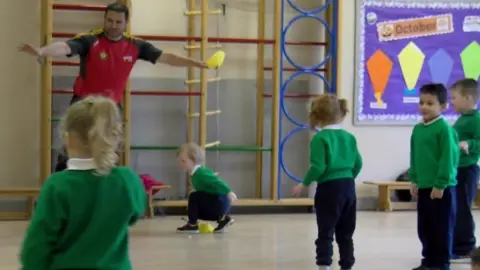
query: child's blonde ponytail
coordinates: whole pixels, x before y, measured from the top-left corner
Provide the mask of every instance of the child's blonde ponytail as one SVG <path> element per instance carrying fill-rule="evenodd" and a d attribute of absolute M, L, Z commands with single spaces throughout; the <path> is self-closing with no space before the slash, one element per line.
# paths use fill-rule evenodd
<path fill-rule="evenodd" d="M 120 118 L 118 110 L 115 104 L 110 99 L 98 99 L 91 104 L 90 112 L 94 120 L 93 124 L 88 133 L 88 143 L 96 168 L 97 173 L 102 174 L 108 174 L 112 168 L 117 164 L 119 157 L 117 152 L 120 141 Z"/>
<path fill-rule="evenodd" d="M 117 163 L 119 159 L 117 152 L 119 146 L 121 142 L 121 131 L 122 131 L 120 114 L 116 104 L 111 99 L 100 97 L 88 97 L 74 104 L 68 109 L 67 114 L 62 124 L 62 132 L 75 134 L 81 140 L 84 150 L 91 155 L 95 164 L 95 169 L 96 173 L 103 175 L 110 173 L 110 171 Z"/>

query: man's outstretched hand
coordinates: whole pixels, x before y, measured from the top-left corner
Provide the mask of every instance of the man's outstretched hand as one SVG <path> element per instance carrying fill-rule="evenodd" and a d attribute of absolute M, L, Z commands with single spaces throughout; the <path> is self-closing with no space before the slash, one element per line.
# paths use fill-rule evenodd
<path fill-rule="evenodd" d="M 20 52 L 24 52 L 32 56 L 36 57 L 38 62 L 41 64 L 45 63 L 44 62 L 44 59 L 39 51 L 40 50 L 29 44 L 21 44 L 18 48 L 18 49 Z"/>
<path fill-rule="evenodd" d="M 18 48 L 19 51 L 24 52 L 33 56 L 39 57 L 41 56 L 39 50 L 33 46 L 29 44 L 21 44 Z"/>

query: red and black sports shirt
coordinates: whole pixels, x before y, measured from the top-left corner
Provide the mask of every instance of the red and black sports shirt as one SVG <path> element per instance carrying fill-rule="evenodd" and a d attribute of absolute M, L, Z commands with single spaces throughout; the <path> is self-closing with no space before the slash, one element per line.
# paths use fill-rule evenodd
<path fill-rule="evenodd" d="M 119 104 L 122 100 L 127 81 L 135 63 L 138 59 L 150 62 L 154 65 L 163 52 L 156 48 L 150 43 L 145 41 L 125 34 L 120 41 L 112 41 L 105 36 L 103 29 L 98 29 L 85 34 L 80 34 L 67 42 L 71 50 L 69 57 L 79 55 L 80 59 L 80 71 L 73 88 L 75 96 L 82 97 L 90 95 L 101 95 L 111 98 Z"/>

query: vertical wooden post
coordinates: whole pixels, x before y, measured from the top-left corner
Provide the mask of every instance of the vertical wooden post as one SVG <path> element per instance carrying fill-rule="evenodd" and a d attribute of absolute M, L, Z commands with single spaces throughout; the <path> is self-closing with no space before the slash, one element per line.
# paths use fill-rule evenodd
<path fill-rule="evenodd" d="M 207 120 L 206 116 L 207 106 L 207 91 L 208 93 L 207 70 L 202 68 L 201 73 L 200 101 L 199 112 L 199 145 L 203 148 L 205 147 L 207 138 Z M 201 60 L 206 61 L 207 48 L 208 44 L 208 0 L 202 0 L 201 3 Z"/>
<path fill-rule="evenodd" d="M 130 157 L 131 135 L 131 98 L 130 79 L 125 86 L 123 105 L 123 112 L 124 132 L 124 136 L 123 151 L 121 163 L 126 166 L 130 166 Z M 127 35 L 131 35 L 132 8 L 131 1 L 129 0 L 121 0 L 120 2 L 124 3 L 129 9 L 130 13 L 129 21 L 127 27 Z"/>
<path fill-rule="evenodd" d="M 272 97 L 271 142 L 272 149 L 271 156 L 271 200 L 278 200 L 278 180 L 279 176 L 278 172 L 279 154 L 279 132 L 280 110 L 280 94 L 281 82 L 280 83 L 281 68 L 280 64 L 281 58 L 281 44 L 282 40 L 281 35 L 282 30 L 281 19 L 281 11 L 282 0 L 274 0 L 274 38 L 273 61 L 273 82 Z"/>
<path fill-rule="evenodd" d="M 335 5 L 336 0 L 329 2 L 325 15 L 325 19 L 330 27 L 333 27 L 333 5 Z M 324 31 L 324 39 L 327 43 L 327 45 L 324 50 L 324 58 L 326 58 L 332 51 L 332 38 L 328 31 Z M 325 76 L 327 80 L 331 85 L 333 76 L 332 75 L 333 61 L 335 61 L 335 59 L 333 59 L 333 55 L 330 55 L 331 59 L 327 62 L 326 67 L 327 70 Z M 328 86 L 324 84 L 324 88 L 328 91 L 330 91 L 330 89 L 326 87 Z M 331 90 L 336 91 L 336 88 Z M 325 3 L 327 1 L 324 1 L 324 5 Z"/>
<path fill-rule="evenodd" d="M 194 117 L 187 117 L 187 142 L 194 142 Z M 188 22 L 187 36 L 195 36 L 195 23 L 196 19 L 195 16 L 187 16 Z M 188 115 L 192 115 L 195 111 L 195 105 L 196 97 L 190 94 L 187 101 Z M 188 40 L 188 57 L 194 57 L 194 49 L 191 48 L 195 45 L 195 40 Z M 187 71 L 187 80 L 191 81 L 195 79 L 195 71 L 193 67 L 189 67 Z M 191 188 L 190 178 L 190 174 L 186 173 L 186 192 L 185 196 L 188 197 L 189 192 Z M 191 11 L 195 10 L 195 0 L 188 0 L 188 5 L 187 10 Z M 188 91 L 191 93 L 195 92 L 195 84 L 188 84 Z"/>
<path fill-rule="evenodd" d="M 265 47 L 264 42 L 257 43 L 257 95 L 256 100 L 257 104 L 256 135 L 256 144 L 258 148 L 263 148 L 264 120 L 264 74 L 265 56 L 264 58 Z M 262 196 L 262 184 L 263 162 L 263 151 L 258 150 L 256 154 L 256 198 L 260 199 Z M 265 40 L 265 14 L 266 0 L 258 0 L 258 39 Z"/>
<path fill-rule="evenodd" d="M 333 22 L 337 24 L 336 30 L 337 29 L 336 33 L 334 33 L 336 36 L 336 75 L 337 73 L 336 79 L 337 95 L 340 96 L 342 91 L 341 84 L 341 64 L 342 57 L 341 59 L 342 54 L 341 51 L 342 29 L 341 24 L 342 20 L 342 16 L 343 0 L 337 0 L 332 3 L 337 5 L 336 12 L 337 10 L 336 22 Z"/>
<path fill-rule="evenodd" d="M 45 62 L 41 68 L 41 87 L 40 100 L 41 98 L 40 115 L 41 122 L 40 129 L 40 144 L 41 148 L 40 159 L 40 185 L 48 178 L 51 173 L 52 167 L 52 127 L 51 123 L 52 113 L 52 61 L 51 57 L 47 57 Z M 41 38 L 40 42 L 44 46 L 52 43 L 53 21 L 53 5 L 52 0 L 41 0 Z"/>

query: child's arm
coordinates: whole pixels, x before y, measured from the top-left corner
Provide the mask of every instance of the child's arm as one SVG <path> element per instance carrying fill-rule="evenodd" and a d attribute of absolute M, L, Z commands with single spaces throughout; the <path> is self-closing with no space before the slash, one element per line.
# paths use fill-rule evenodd
<path fill-rule="evenodd" d="M 363 161 L 361 156 L 359 152 L 357 150 L 357 155 L 353 170 L 353 178 L 356 179 L 361 170 L 363 166 Z"/>
<path fill-rule="evenodd" d="M 325 171 L 326 167 L 325 155 L 326 155 L 325 151 L 325 147 L 324 142 L 317 138 L 313 138 L 310 143 L 310 166 L 308 171 L 304 178 L 302 183 L 304 186 L 308 186 L 314 181 L 321 177 Z"/>
<path fill-rule="evenodd" d="M 66 210 L 67 204 L 67 198 L 57 190 L 55 185 L 56 180 L 53 175 L 45 183 L 38 198 L 36 207 L 24 240 L 20 254 L 20 259 L 23 270 L 49 270 L 52 262 L 53 249 L 57 241 L 59 233 L 62 229 L 67 218 L 67 214 Z"/>
<path fill-rule="evenodd" d="M 448 185 L 452 179 L 451 178 L 454 174 L 457 169 L 459 156 L 458 149 L 458 140 L 455 132 L 452 128 L 445 127 L 442 132 L 439 143 L 440 149 L 440 153 L 439 166 L 435 183 L 434 187 L 438 189 L 445 189 Z"/>
<path fill-rule="evenodd" d="M 129 225 L 132 226 L 145 214 L 146 210 L 146 205 L 147 201 L 145 189 L 139 176 L 135 172 L 128 168 L 125 168 L 124 174 L 126 178 L 126 182 L 130 184 L 129 186 L 130 198 L 131 199 L 133 212 Z"/>
<path fill-rule="evenodd" d="M 478 120 L 477 118 L 473 126 L 473 135 L 472 133 L 473 138 L 471 139 L 465 140 L 465 141 L 468 145 L 468 153 L 470 154 L 474 153 L 476 154 L 480 153 L 480 117 Z"/>
<path fill-rule="evenodd" d="M 415 127 L 414 130 L 412 133 L 410 140 L 410 167 L 408 171 L 408 179 L 411 183 L 416 184 L 417 184 L 417 179 L 415 161 L 415 151 L 414 137 Z"/>
<path fill-rule="evenodd" d="M 358 147 L 356 141 L 355 142 L 356 158 L 353 170 L 353 178 L 356 179 L 361 170 L 363 166 L 363 162 L 362 157 L 358 149 Z"/>
<path fill-rule="evenodd" d="M 225 195 L 229 194 L 232 191 L 229 185 L 224 181 L 217 176 L 213 174 L 211 175 L 209 174 L 204 177 L 203 181 L 205 181 L 205 184 L 211 187 L 214 192 L 218 194 Z"/>

